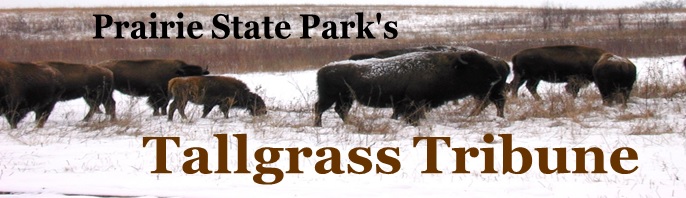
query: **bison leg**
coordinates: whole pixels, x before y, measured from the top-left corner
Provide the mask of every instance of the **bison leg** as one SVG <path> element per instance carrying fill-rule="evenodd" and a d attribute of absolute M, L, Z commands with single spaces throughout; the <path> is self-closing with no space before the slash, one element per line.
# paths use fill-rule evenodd
<path fill-rule="evenodd" d="M 420 118 L 421 119 L 425 118 L 427 110 L 427 106 L 426 105 L 422 105 L 414 106 L 416 105 L 412 105 L 407 108 L 408 111 L 404 113 L 410 113 L 405 116 L 405 122 L 413 126 L 419 126 L 420 122 Z"/>
<path fill-rule="evenodd" d="M 404 105 L 400 104 L 397 104 L 393 106 L 393 112 L 391 116 L 391 118 L 396 120 L 399 119 L 400 116 L 403 116 L 403 112 L 405 111 L 406 107 Z"/>
<path fill-rule="evenodd" d="M 520 75 L 515 75 L 513 79 L 510 83 L 508 87 L 508 88 L 511 92 L 511 95 L 514 97 L 518 97 L 518 91 L 521 86 L 527 81 L 526 79 L 522 79 Z"/>
<path fill-rule="evenodd" d="M 625 107 L 626 109 L 630 96 L 630 92 L 631 94 L 632 88 L 630 87 L 626 88 L 622 88 L 621 91 L 621 102 L 624 108 Z"/>
<path fill-rule="evenodd" d="M 104 105 L 106 114 L 110 116 L 110 121 L 116 121 L 116 102 L 113 98 L 111 94 L 108 94 L 108 95 L 105 100 L 105 101 L 101 103 Z M 96 105 L 95 108 L 96 110 L 100 109 L 97 107 L 100 105 Z"/>
<path fill-rule="evenodd" d="M 167 115 L 167 111 L 166 109 L 168 105 L 169 99 L 163 94 L 153 94 L 155 95 L 151 95 L 148 99 L 148 103 L 153 109 L 153 116 Z"/>
<path fill-rule="evenodd" d="M 505 93 L 501 91 L 502 92 L 494 91 L 496 92 L 491 92 L 489 96 L 489 101 L 495 104 L 497 111 L 497 116 L 503 118 L 504 118 L 504 109 L 506 101 Z M 486 107 L 485 105 L 484 108 Z"/>
<path fill-rule="evenodd" d="M 173 100 L 169 106 L 168 122 L 173 120 L 173 116 L 175 112 L 178 108 L 179 112 L 180 116 L 181 114 L 182 119 L 187 119 L 187 117 L 185 114 L 185 106 L 186 106 L 188 101 L 187 99 L 182 97 L 178 97 Z"/>
<path fill-rule="evenodd" d="M 505 97 L 503 95 L 495 94 L 500 96 L 493 96 L 489 99 L 495 104 L 497 111 L 497 116 L 503 118 L 504 118 L 504 109 L 506 101 Z"/>
<path fill-rule="evenodd" d="M 43 107 L 36 110 L 35 113 L 39 115 L 40 115 L 40 118 L 39 119 L 36 127 L 38 128 L 42 128 L 49 117 L 57 101 L 54 101 L 49 104 Z"/>
<path fill-rule="evenodd" d="M 84 97 L 84 99 L 89 107 L 89 110 L 86 115 L 83 119 L 83 121 L 88 121 L 90 120 L 97 110 L 99 106 L 99 103 L 95 101 L 96 100 L 90 98 Z"/>
<path fill-rule="evenodd" d="M 155 98 L 156 97 L 151 96 L 149 97 L 148 98 L 148 103 L 153 109 L 153 116 L 160 116 L 159 109 L 156 104 L 157 102 Z"/>
<path fill-rule="evenodd" d="M 229 118 L 228 113 L 230 109 L 230 106 L 226 105 L 219 105 L 220 111 L 223 113 L 224 117 L 225 118 Z"/>
<path fill-rule="evenodd" d="M 201 117 L 202 118 L 206 118 L 206 116 L 210 113 L 213 108 L 214 108 L 215 104 L 206 104 L 204 105 L 203 106 L 203 113 Z M 225 118 L 228 118 L 228 115 L 225 114 Z M 220 105 L 220 110 L 222 107 L 222 105 Z"/>
<path fill-rule="evenodd" d="M 476 101 L 476 105 L 472 111 L 470 112 L 469 116 L 476 116 L 480 114 L 490 103 L 490 101 L 489 100 L 485 100 L 483 96 L 478 96 L 480 97 L 475 97 Z"/>
<path fill-rule="evenodd" d="M 187 115 L 185 113 L 185 108 L 187 105 L 187 101 L 183 100 L 185 101 L 183 101 L 177 106 L 179 113 L 182 118 L 182 119 L 186 120 L 187 119 Z"/>
<path fill-rule="evenodd" d="M 610 90 L 608 90 L 607 86 L 604 86 L 604 83 L 598 83 L 598 86 L 597 86 L 601 96 L 603 103 L 603 105 L 607 106 L 611 106 L 612 102 L 612 94 Z"/>
<path fill-rule="evenodd" d="M 570 93 L 573 97 L 573 98 L 577 98 L 579 93 L 580 89 L 591 83 L 587 80 L 581 79 L 578 77 L 571 77 L 568 81 L 567 85 L 565 87 L 566 92 Z"/>
<path fill-rule="evenodd" d="M 322 127 L 321 121 L 321 117 L 323 113 L 324 112 L 330 108 L 335 102 L 335 101 L 327 99 L 327 98 L 320 97 L 319 99 L 320 100 L 316 102 L 314 106 L 314 112 L 315 116 L 314 121 L 314 126 Z"/>
<path fill-rule="evenodd" d="M 541 80 L 535 79 L 531 79 L 526 82 L 526 86 L 530 93 L 531 93 L 535 100 L 540 101 L 541 99 L 541 98 L 537 91 L 537 87 L 540 81 Z"/>
<path fill-rule="evenodd" d="M 167 111 L 169 100 L 169 99 L 165 97 L 164 99 L 160 101 L 160 106 L 159 106 L 161 113 L 161 115 L 167 115 Z"/>
<path fill-rule="evenodd" d="M 179 99 L 174 99 L 169 106 L 168 119 L 168 121 L 172 121 L 173 120 L 173 116 L 175 112 L 178 105 L 178 103 L 177 105 Z"/>
<path fill-rule="evenodd" d="M 347 116 L 348 113 L 352 106 L 353 101 L 352 97 L 343 97 L 337 101 L 335 106 L 334 109 L 335 111 L 344 122 L 346 122 Z"/>
<path fill-rule="evenodd" d="M 7 120 L 10 125 L 11 129 L 16 129 L 18 125 L 19 122 L 26 116 L 27 112 L 22 111 L 20 112 L 16 111 L 13 111 L 5 113 L 5 116 Z"/>

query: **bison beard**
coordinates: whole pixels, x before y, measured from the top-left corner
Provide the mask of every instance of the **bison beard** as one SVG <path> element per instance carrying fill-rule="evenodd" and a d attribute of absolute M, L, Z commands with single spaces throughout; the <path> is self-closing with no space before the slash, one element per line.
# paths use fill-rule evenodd
<path fill-rule="evenodd" d="M 180 114 L 183 119 L 187 119 L 185 112 L 185 107 L 189 101 L 193 103 L 203 105 L 203 111 L 202 118 L 205 118 L 214 107 L 218 105 L 225 118 L 228 118 L 228 113 L 229 109 L 234 107 L 245 108 L 249 111 L 251 116 L 257 116 L 266 114 L 267 110 L 264 102 L 260 96 L 251 92 L 245 84 L 239 80 L 231 77 L 215 76 L 196 76 L 192 77 L 177 77 L 169 81 L 168 85 L 168 89 L 174 99 L 169 107 L 168 121 L 172 121 L 176 109 L 178 109 Z"/>
<path fill-rule="evenodd" d="M 153 115 L 167 115 L 167 107 L 170 95 L 168 94 L 167 87 L 168 81 L 175 77 L 192 76 L 200 76 L 210 74 L 207 70 L 199 66 L 186 64 L 185 62 L 178 60 L 111 60 L 98 63 L 97 66 L 101 66 L 109 69 L 113 72 L 114 76 L 115 89 L 125 94 L 136 96 L 148 96 L 148 103 L 153 109 Z"/>
<path fill-rule="evenodd" d="M 566 91 L 577 98 L 579 90 L 594 81 L 592 71 L 593 67 L 605 50 L 582 46 L 568 46 L 551 46 L 536 48 L 525 49 L 515 54 L 512 59 L 514 77 L 510 84 L 513 98 L 517 96 L 518 89 L 526 82 L 526 86 L 529 91 L 536 100 L 540 100 L 541 98 L 536 90 L 539 83 L 542 80 L 553 83 L 568 83 L 565 87 Z"/>
<path fill-rule="evenodd" d="M 449 101 L 472 95 L 482 98 L 488 97 L 491 101 L 495 102 L 499 109 L 504 108 L 504 98 L 501 91 L 493 91 L 494 86 L 503 79 L 496 70 L 489 56 L 474 51 L 462 52 L 419 52 L 409 53 L 384 59 L 375 59 L 360 61 L 344 61 L 331 63 L 319 70 L 317 74 L 317 81 L 319 98 L 314 107 L 315 118 L 314 125 L 321 126 L 322 113 L 335 104 L 334 109 L 344 122 L 354 100 L 366 106 L 385 108 L 392 108 L 400 114 L 405 116 L 406 122 L 415 126 L 419 124 L 419 120 L 425 116 L 425 112 L 429 109 L 438 107 Z M 483 102 L 475 108 L 482 109 Z"/>
<path fill-rule="evenodd" d="M 12 129 L 17 128 L 18 123 L 25 117 L 28 112 L 34 111 L 38 121 L 36 127 L 42 128 L 50 115 L 57 101 L 64 91 L 62 74 L 54 68 L 46 66 L 29 63 L 13 63 L 0 61 L 0 114 L 4 114 Z"/>
<path fill-rule="evenodd" d="M 598 88 L 603 100 L 604 105 L 611 106 L 614 102 L 621 103 L 625 108 L 637 76 L 635 65 L 629 60 L 606 52 L 594 66 L 593 73 L 596 85 Z"/>

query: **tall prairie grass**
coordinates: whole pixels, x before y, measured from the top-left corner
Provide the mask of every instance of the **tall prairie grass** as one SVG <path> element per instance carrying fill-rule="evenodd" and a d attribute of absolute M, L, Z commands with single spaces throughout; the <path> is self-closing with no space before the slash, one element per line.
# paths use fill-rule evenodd
<path fill-rule="evenodd" d="M 549 45 L 566 44 L 586 45 L 603 48 L 626 57 L 639 57 L 683 54 L 686 49 L 686 41 L 686 18 L 678 16 L 686 14 L 686 9 L 639 10 L 635 9 L 605 9 L 520 8 L 407 6 L 348 6 L 334 5 L 328 6 L 296 5 L 292 6 L 171 7 L 60 8 L 42 9 L 20 9 L 0 10 L 0 55 L 0 59 L 15 61 L 57 60 L 80 63 L 93 63 L 110 59 L 132 59 L 161 58 L 180 59 L 194 64 L 207 65 L 215 73 L 238 73 L 264 71 L 285 71 L 313 69 L 332 61 L 344 59 L 353 54 L 371 52 L 384 49 L 425 45 L 463 45 L 472 47 L 508 60 L 513 53 L 526 48 Z M 258 22 L 267 16 L 273 21 L 289 21 L 294 33 L 289 39 L 238 40 L 231 37 L 224 39 L 211 39 L 207 34 L 200 39 L 154 39 L 150 40 L 112 39 L 112 34 L 105 39 L 93 39 L 95 28 L 94 14 L 110 14 L 115 20 L 138 21 L 147 22 L 151 21 L 180 20 L 185 22 L 200 21 L 206 30 L 212 28 L 212 17 L 220 13 L 241 17 L 243 21 L 253 20 Z M 374 21 L 374 13 L 383 13 L 382 21 L 398 21 L 398 37 L 394 39 L 382 39 L 383 29 L 374 28 L 377 39 L 352 39 L 326 40 L 315 34 L 312 39 L 300 39 L 301 14 L 316 14 L 324 21 L 356 21 L 356 12 L 365 12 L 365 20 Z M 176 12 L 184 12 L 184 19 L 176 18 Z M 150 19 L 150 12 L 157 12 L 158 18 Z M 349 34 L 356 35 L 357 31 L 354 27 Z"/>

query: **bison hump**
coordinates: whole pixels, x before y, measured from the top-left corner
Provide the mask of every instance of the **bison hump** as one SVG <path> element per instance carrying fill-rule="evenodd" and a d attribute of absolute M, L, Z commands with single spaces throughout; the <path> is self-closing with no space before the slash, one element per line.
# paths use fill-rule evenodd
<path fill-rule="evenodd" d="M 401 55 L 383 59 L 376 59 L 376 58 L 361 60 L 347 60 L 330 63 L 326 65 L 322 69 L 328 72 L 334 72 L 338 71 L 335 67 L 350 67 L 357 68 L 358 71 L 361 71 L 361 76 L 365 78 L 380 78 L 398 76 L 406 76 L 415 74 L 418 72 L 427 72 L 435 69 L 431 56 L 432 52 L 415 52 Z"/>

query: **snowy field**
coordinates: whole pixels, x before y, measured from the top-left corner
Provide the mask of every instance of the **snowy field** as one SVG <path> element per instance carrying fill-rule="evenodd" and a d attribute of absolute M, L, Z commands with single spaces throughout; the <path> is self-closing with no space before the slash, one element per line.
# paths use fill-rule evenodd
<path fill-rule="evenodd" d="M 264 98 L 270 111 L 266 116 L 252 118 L 245 110 L 232 109 L 229 119 L 223 119 L 217 109 L 206 118 L 200 118 L 201 108 L 193 104 L 186 109 L 190 120 L 182 122 L 178 115 L 172 123 L 164 117 L 154 117 L 144 98 L 136 98 L 116 93 L 119 122 L 110 124 L 103 114 L 90 122 L 80 121 L 88 109 L 82 99 L 59 103 L 43 129 L 35 129 L 31 114 L 19 124 L 19 129 L 11 130 L 4 119 L 0 125 L 0 192 L 6 192 L 5 197 L 59 197 L 71 195 L 99 196 L 186 197 L 418 197 L 422 196 L 441 197 L 686 197 L 686 95 L 682 92 L 671 98 L 652 98 L 632 97 L 627 109 L 602 106 L 594 85 L 581 91 L 595 101 L 575 100 L 575 106 L 591 105 L 595 111 L 586 114 L 555 117 L 523 117 L 517 111 L 547 104 L 533 101 L 523 86 L 518 101 L 507 104 L 505 118 L 495 117 L 495 107 L 490 106 L 479 116 L 467 118 L 470 102 L 451 103 L 430 112 L 420 127 L 412 127 L 400 121 L 390 119 L 391 110 L 354 107 L 350 114 L 354 119 L 345 125 L 331 109 L 323 115 L 323 128 L 312 127 L 311 107 L 316 100 L 316 70 L 280 73 L 224 74 L 243 80 L 254 91 Z M 377 165 L 376 151 L 384 147 L 398 147 L 399 155 L 385 152 L 400 162 L 401 168 L 395 174 L 375 174 L 376 167 L 366 174 L 316 174 L 314 167 L 318 161 L 328 157 L 299 157 L 298 162 L 302 174 L 285 174 L 282 181 L 273 185 L 260 185 L 253 181 L 258 163 L 253 153 L 261 147 L 292 148 L 313 148 L 333 147 L 341 151 L 341 168 L 345 171 L 350 163 L 347 152 L 354 147 L 371 147 L 371 163 Z M 497 136 L 493 143 L 485 143 L 482 137 L 486 134 L 512 134 L 513 147 L 523 147 L 533 152 L 535 148 L 567 147 L 567 168 L 574 171 L 576 159 L 570 148 L 597 147 L 603 150 L 606 174 L 542 174 L 538 167 L 538 154 L 533 153 L 532 169 L 523 174 L 502 174 L 502 140 Z M 186 157 L 183 153 L 186 148 L 201 147 L 208 150 L 210 170 L 217 170 L 218 146 L 214 134 L 229 134 L 228 171 L 237 170 L 237 141 L 231 134 L 247 134 L 248 174 L 186 174 L 182 172 L 182 163 L 198 156 Z M 457 156 L 444 144 L 440 144 L 437 153 L 437 167 L 443 174 L 421 174 L 427 165 L 426 143 L 422 142 L 414 148 L 412 140 L 415 136 L 450 137 L 450 147 L 495 148 L 495 174 L 480 173 L 485 167 L 483 153 L 475 158 L 466 157 L 466 169 L 472 173 L 453 174 Z M 639 68 L 639 83 L 656 82 L 666 85 L 684 82 L 683 56 L 631 59 Z M 168 144 L 165 163 L 173 174 L 150 174 L 156 167 L 154 143 L 143 148 L 143 136 L 180 136 L 180 148 Z M 621 147 L 636 149 L 638 160 L 627 160 L 621 164 L 626 169 L 638 167 L 634 173 L 624 175 L 615 173 L 609 163 L 611 152 Z M 565 101 L 572 98 L 561 93 L 563 84 L 543 84 L 538 88 L 544 99 L 562 94 Z M 280 160 L 265 167 L 276 167 L 285 172 L 290 168 L 288 152 L 281 151 Z M 593 171 L 594 159 L 590 156 L 586 161 L 586 170 Z M 517 170 L 522 159 L 514 153 L 513 165 Z M 382 163 L 379 168 L 388 171 L 392 168 Z M 351 164 L 354 169 L 361 170 L 362 166 Z M 552 166 L 555 158 L 552 153 L 550 159 Z"/>

